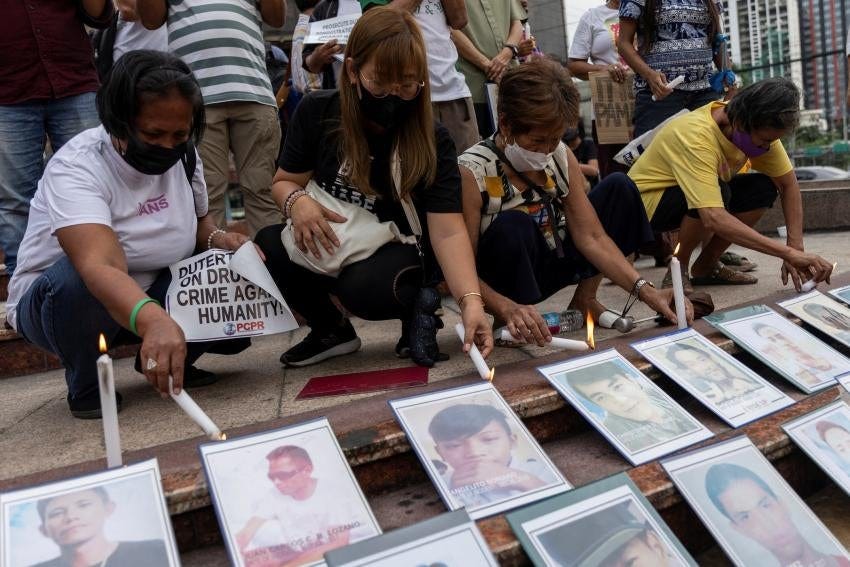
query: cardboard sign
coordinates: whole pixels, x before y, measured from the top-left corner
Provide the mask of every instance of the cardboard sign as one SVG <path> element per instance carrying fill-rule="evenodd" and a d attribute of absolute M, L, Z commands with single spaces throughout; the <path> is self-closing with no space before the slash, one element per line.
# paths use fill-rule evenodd
<path fill-rule="evenodd" d="M 361 15 L 360 13 L 354 13 L 309 23 L 308 34 L 304 40 L 304 44 L 323 44 L 331 40 L 336 39 L 339 45 L 345 45 L 349 35 L 355 24 Z"/>
<path fill-rule="evenodd" d="M 630 141 L 635 99 L 634 94 L 634 74 L 630 72 L 622 83 L 615 82 L 607 72 L 591 72 L 589 76 L 591 91 L 591 100 L 595 115 L 597 135 L 600 144 L 613 144 L 626 143 Z"/>
<path fill-rule="evenodd" d="M 167 292 L 165 308 L 182 329 L 188 342 L 217 340 L 279 333 L 295 329 L 299 326 L 254 247 L 253 243 L 248 242 L 235 252 L 217 249 L 210 250 L 171 265 L 172 281 Z"/>

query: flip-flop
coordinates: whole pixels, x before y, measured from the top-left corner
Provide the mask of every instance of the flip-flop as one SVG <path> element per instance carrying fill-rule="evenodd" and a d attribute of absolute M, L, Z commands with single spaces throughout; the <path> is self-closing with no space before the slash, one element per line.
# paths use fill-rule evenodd
<path fill-rule="evenodd" d="M 707 276 L 692 276 L 691 281 L 694 286 L 725 285 L 751 285 L 758 282 L 758 278 L 738 271 L 735 271 L 718 262 L 714 269 Z"/>
<path fill-rule="evenodd" d="M 731 269 L 740 272 L 749 272 L 754 270 L 757 268 L 757 264 L 751 261 L 747 258 L 733 252 L 726 252 L 720 256 L 719 261 Z"/>

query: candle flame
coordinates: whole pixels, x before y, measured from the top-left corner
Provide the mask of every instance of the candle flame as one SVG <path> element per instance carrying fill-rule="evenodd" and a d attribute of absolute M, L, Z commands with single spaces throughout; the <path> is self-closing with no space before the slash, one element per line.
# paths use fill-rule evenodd
<path fill-rule="evenodd" d="M 489 382 L 493 382 L 495 373 L 495 369 L 494 367 L 489 370 L 489 371 L 487 379 Z"/>
<path fill-rule="evenodd" d="M 673 256 L 677 256 L 680 247 L 680 243 L 677 243 L 677 244 L 673 252 Z"/>
<path fill-rule="evenodd" d="M 99 334 L 99 350 L 102 354 L 107 352 L 107 346 L 105 338 L 103 334 L 101 334 L 103 333 Z"/>
<path fill-rule="evenodd" d="M 590 349 L 595 349 L 594 328 L 594 320 L 592 315 L 589 310 L 586 317 L 587 337 L 586 341 Z"/>
<path fill-rule="evenodd" d="M 226 434 L 222 432 L 222 433 L 219 434 L 218 440 L 221 441 L 226 441 L 227 439 L 227 438 Z"/>

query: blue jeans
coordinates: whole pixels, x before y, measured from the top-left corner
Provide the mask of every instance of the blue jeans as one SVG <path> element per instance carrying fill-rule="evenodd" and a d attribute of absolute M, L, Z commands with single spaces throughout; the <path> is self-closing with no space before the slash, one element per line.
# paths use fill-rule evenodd
<path fill-rule="evenodd" d="M 4 251 L 7 271 L 11 275 L 16 266 L 18 248 L 26 229 L 29 205 L 44 170 L 44 150 L 46 137 L 49 137 L 54 153 L 69 140 L 82 131 L 97 126 L 99 121 L 95 105 L 95 93 L 91 92 L 69 97 L 44 101 L 36 101 L 0 106 L 0 248 Z"/>
<path fill-rule="evenodd" d="M 690 91 L 674 90 L 671 94 L 659 101 L 652 101 L 652 91 L 648 88 L 636 91 L 635 106 L 633 115 L 634 133 L 634 139 L 652 129 L 671 116 L 684 109 L 692 111 L 720 98 L 719 94 L 710 88 L 705 90 L 697 91 Z"/>
<path fill-rule="evenodd" d="M 69 401 L 99 395 L 96 366 L 98 355 L 98 334 L 103 333 L 110 347 L 139 343 L 140 339 L 120 326 L 97 299 L 91 294 L 69 259 L 65 257 L 54 264 L 41 275 L 21 298 L 17 307 L 17 325 L 19 333 L 28 341 L 58 356 L 64 366 Z M 223 354 L 237 353 L 251 343 L 245 338 L 225 341 L 187 343 L 186 369 L 204 353 L 214 351 Z M 161 272 L 147 292 L 149 296 L 164 304 L 164 300 L 171 278 L 170 270 L 166 268 Z"/>

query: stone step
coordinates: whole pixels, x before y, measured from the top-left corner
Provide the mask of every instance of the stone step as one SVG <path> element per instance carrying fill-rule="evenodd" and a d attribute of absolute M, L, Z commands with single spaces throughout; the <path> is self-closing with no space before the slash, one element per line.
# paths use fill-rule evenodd
<path fill-rule="evenodd" d="M 845 180 L 838 181 L 813 181 L 800 183 L 803 206 L 803 226 L 806 232 L 817 231 L 840 230 L 850 227 L 850 184 Z M 776 227 L 786 225 L 780 201 L 778 197 L 773 207 L 767 211 L 757 224 L 755 228 L 761 232 L 772 236 L 776 235 Z"/>

